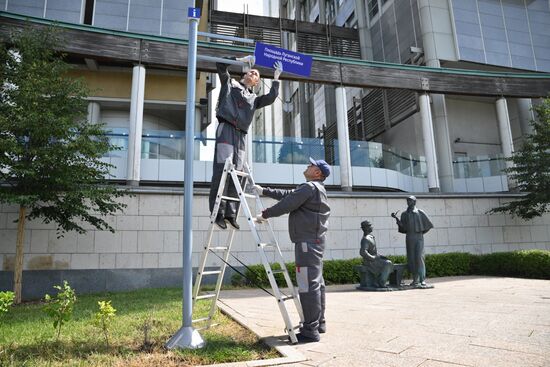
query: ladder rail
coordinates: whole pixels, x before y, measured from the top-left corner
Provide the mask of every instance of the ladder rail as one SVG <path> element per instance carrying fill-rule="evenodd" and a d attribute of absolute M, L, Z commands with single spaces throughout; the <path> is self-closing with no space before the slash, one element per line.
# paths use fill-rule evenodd
<path fill-rule="evenodd" d="M 285 324 L 285 330 L 288 334 L 292 343 L 297 343 L 296 331 L 303 321 L 303 312 L 297 289 L 292 282 L 273 228 L 270 222 L 266 221 L 265 225 L 267 234 L 269 238 L 267 242 L 262 240 L 259 229 L 259 223 L 257 223 L 247 200 L 254 198 L 256 203 L 256 211 L 265 209 L 258 193 L 246 194 L 247 185 L 255 185 L 252 173 L 247 163 L 244 163 L 243 171 L 236 170 L 232 162 L 232 157 L 228 157 L 225 163 L 213 210 L 210 217 L 210 225 L 204 251 L 201 258 L 193 292 L 193 304 L 199 299 L 212 299 L 210 309 L 207 317 L 199 318 L 196 322 L 206 322 L 205 328 L 211 328 L 214 315 L 217 309 L 217 303 L 235 234 L 235 229 L 231 227 L 230 232 L 227 237 L 225 247 L 212 247 L 213 234 L 216 226 L 215 221 L 222 201 L 239 201 L 240 205 L 236 213 L 238 217 L 242 210 L 245 216 L 254 239 L 256 241 L 260 257 L 278 305 Z M 279 288 L 270 262 L 264 247 L 274 247 L 273 260 L 281 266 L 277 273 L 282 273 L 287 286 L 292 291 L 290 296 L 284 295 Z M 215 249 L 224 249 L 222 263 L 218 270 L 205 270 L 209 254 Z M 211 275 L 218 273 L 214 292 L 200 295 L 200 291 L 204 275 Z M 284 301 L 293 299 L 300 319 L 300 324 L 294 326 Z M 236 198 L 225 196 L 226 186 L 232 182 L 238 194 Z M 266 231 L 262 227 L 262 233 Z M 230 176 L 231 182 L 228 182 Z"/>

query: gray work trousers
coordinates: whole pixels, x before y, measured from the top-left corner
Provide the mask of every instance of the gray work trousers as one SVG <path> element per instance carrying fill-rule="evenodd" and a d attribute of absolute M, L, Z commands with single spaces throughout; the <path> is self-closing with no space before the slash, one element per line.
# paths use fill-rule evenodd
<path fill-rule="evenodd" d="M 305 336 L 314 339 L 319 338 L 319 328 L 325 328 L 325 285 L 322 273 L 323 265 L 322 261 L 325 245 L 324 243 L 299 242 L 295 244 L 296 281 L 298 286 L 299 294 L 304 316 L 304 321 L 300 333 Z"/>
<path fill-rule="evenodd" d="M 407 257 L 408 271 L 412 274 L 413 278 L 413 282 L 417 282 L 420 283 L 425 281 L 426 274 L 424 254 L 424 238 L 422 233 L 418 232 L 412 232 L 406 234 L 406 247 Z"/>
<path fill-rule="evenodd" d="M 209 208 L 211 213 L 214 207 L 218 190 L 223 172 L 225 161 L 228 157 L 233 156 L 232 161 L 237 170 L 242 170 L 244 165 L 245 153 L 245 142 L 246 134 L 228 123 L 219 123 L 216 133 L 216 140 L 213 167 L 213 172 L 210 189 L 209 198 Z M 218 212 L 223 218 L 236 217 L 239 202 L 227 202 L 223 199 Z M 230 176 L 227 176 L 227 181 L 222 195 L 232 197 L 238 197 L 236 189 Z"/>

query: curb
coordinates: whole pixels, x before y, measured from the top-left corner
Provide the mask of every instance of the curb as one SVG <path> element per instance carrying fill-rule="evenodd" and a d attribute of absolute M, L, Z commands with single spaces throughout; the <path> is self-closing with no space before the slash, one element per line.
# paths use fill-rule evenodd
<path fill-rule="evenodd" d="M 218 306 L 221 312 L 230 317 L 239 324 L 253 333 L 270 347 L 276 349 L 283 357 L 268 359 L 257 360 L 225 363 L 208 365 L 203 367 L 250 367 L 271 366 L 295 363 L 306 361 L 307 357 L 279 337 L 271 336 L 263 337 L 255 332 L 246 318 L 235 310 L 226 305 L 221 302 L 218 302 Z"/>

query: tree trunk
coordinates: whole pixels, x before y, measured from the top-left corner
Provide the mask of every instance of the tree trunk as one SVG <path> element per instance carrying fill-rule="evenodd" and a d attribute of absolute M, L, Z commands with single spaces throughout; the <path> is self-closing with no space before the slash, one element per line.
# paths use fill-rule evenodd
<path fill-rule="evenodd" d="M 14 303 L 17 304 L 21 303 L 22 296 L 22 281 L 23 263 L 24 241 L 24 237 L 25 215 L 26 207 L 20 204 L 19 213 L 16 246 L 16 254 L 14 272 L 14 290 L 15 296 Z"/>

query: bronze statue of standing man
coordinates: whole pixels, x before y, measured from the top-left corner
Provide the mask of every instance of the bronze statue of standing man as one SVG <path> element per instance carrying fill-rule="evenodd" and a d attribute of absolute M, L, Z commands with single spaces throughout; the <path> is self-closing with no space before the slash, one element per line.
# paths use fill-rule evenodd
<path fill-rule="evenodd" d="M 406 234 L 406 249 L 408 270 L 413 275 L 413 281 L 410 285 L 417 286 L 426 286 L 425 280 L 426 274 L 424 255 L 424 234 L 428 232 L 433 226 L 427 215 L 423 210 L 416 208 L 416 196 L 411 196 L 407 198 L 407 210 L 401 214 L 401 218 L 397 218 L 397 212 L 390 215 L 395 218 L 398 226 L 398 232 Z"/>

